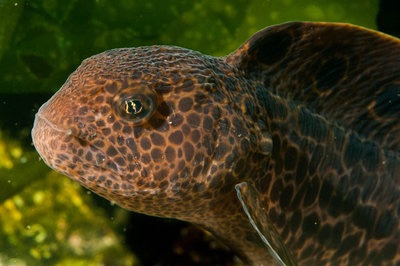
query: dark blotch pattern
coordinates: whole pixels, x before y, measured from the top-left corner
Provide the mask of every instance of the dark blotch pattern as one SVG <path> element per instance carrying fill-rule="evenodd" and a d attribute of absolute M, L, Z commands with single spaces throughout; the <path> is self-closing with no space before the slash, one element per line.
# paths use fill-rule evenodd
<path fill-rule="evenodd" d="M 165 146 L 166 143 L 163 136 L 161 134 L 157 133 L 152 133 L 150 134 L 151 142 L 151 143 L 155 145 L 156 146 Z"/>
<path fill-rule="evenodd" d="M 186 97 L 188 98 L 184 98 L 179 101 L 178 106 L 179 110 L 182 112 L 186 112 L 190 110 L 193 104 L 193 99 Z"/>
<path fill-rule="evenodd" d="M 253 53 L 255 58 L 257 58 L 261 63 L 265 64 L 270 65 L 275 63 L 283 58 L 290 48 L 292 43 L 292 36 L 285 31 L 277 31 L 267 35 L 260 36 L 260 38 L 250 47 L 249 52 L 250 54 Z"/>
<path fill-rule="evenodd" d="M 183 135 L 181 131 L 176 131 L 172 133 L 169 137 L 170 138 L 168 138 L 171 143 L 178 145 L 182 143 L 183 141 Z"/>
<path fill-rule="evenodd" d="M 383 91 L 376 96 L 376 106 L 375 110 L 376 110 L 378 116 L 383 117 L 393 116 L 396 114 L 400 112 L 400 84 L 388 84 Z"/>
<path fill-rule="evenodd" d="M 257 33 L 235 51 L 224 57 L 213 57 L 175 46 L 156 46 L 113 49 L 86 59 L 65 83 L 58 93 L 39 109 L 32 132 L 33 142 L 45 163 L 100 195 L 127 209 L 150 215 L 188 221 L 207 229 L 238 253 L 246 265 L 268 265 L 273 264 L 262 240 L 252 226 L 237 197 L 238 192 L 254 222 L 286 264 L 311 265 L 400 265 L 400 259 L 400 125 L 400 40 L 348 24 L 306 22 L 293 22 L 267 28 Z"/>
<path fill-rule="evenodd" d="M 333 58 L 328 61 L 322 63 L 316 73 L 317 84 L 317 88 L 322 91 L 328 90 L 333 88 L 342 79 L 346 72 L 346 64 L 347 62 L 342 58 Z"/>

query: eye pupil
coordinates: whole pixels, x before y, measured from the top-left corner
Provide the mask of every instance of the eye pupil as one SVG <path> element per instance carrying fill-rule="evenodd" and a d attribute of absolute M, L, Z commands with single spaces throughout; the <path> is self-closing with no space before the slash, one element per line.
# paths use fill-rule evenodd
<path fill-rule="evenodd" d="M 145 123 L 150 119 L 157 108 L 157 94 L 147 87 L 141 88 L 134 87 L 132 92 L 126 91 L 115 96 L 113 103 L 114 110 L 117 115 L 127 122 L 132 123 L 136 126 Z"/>
<path fill-rule="evenodd" d="M 142 111 L 143 107 L 142 103 L 138 100 L 136 99 L 133 99 L 125 101 L 125 108 L 124 108 L 126 113 L 129 114 L 138 114 Z"/>
<path fill-rule="evenodd" d="M 158 100 L 157 95 L 152 89 L 145 86 L 138 86 L 134 86 L 126 88 L 114 97 L 113 103 L 112 103 L 115 114 L 126 122 L 132 125 L 136 126 L 141 125 L 149 121 L 157 108 L 157 104 Z"/>

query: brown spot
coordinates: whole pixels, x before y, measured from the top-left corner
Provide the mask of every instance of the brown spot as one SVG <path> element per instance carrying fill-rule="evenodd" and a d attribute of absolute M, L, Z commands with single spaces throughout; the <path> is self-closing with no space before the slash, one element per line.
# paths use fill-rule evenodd
<path fill-rule="evenodd" d="M 176 158 L 176 154 L 175 149 L 174 150 L 171 146 L 167 146 L 166 150 L 165 151 L 165 155 L 168 162 L 174 162 L 175 158 Z"/>
<path fill-rule="evenodd" d="M 141 160 L 144 164 L 149 164 L 151 160 L 150 155 L 146 153 L 142 155 Z"/>
<path fill-rule="evenodd" d="M 150 140 L 146 137 L 144 137 L 140 140 L 140 144 L 143 150 L 149 150 L 151 148 L 151 144 Z"/>
<path fill-rule="evenodd" d="M 131 134 L 132 132 L 132 128 L 130 127 L 131 126 L 125 125 L 122 130 L 123 133 L 127 135 Z"/>
<path fill-rule="evenodd" d="M 95 141 L 94 142 L 94 146 L 98 147 L 99 148 L 103 148 L 105 145 L 103 141 L 101 140 L 97 140 Z"/>
<path fill-rule="evenodd" d="M 186 112 L 190 110 L 192 108 L 193 104 L 193 99 L 188 97 L 184 97 L 186 98 L 183 98 L 179 101 L 178 108 L 181 112 Z"/>
<path fill-rule="evenodd" d="M 78 114 L 82 116 L 85 116 L 86 115 L 88 111 L 88 107 L 86 106 L 84 106 L 78 109 Z"/>
<path fill-rule="evenodd" d="M 183 139 L 183 135 L 181 131 L 176 131 L 172 133 L 168 138 L 171 143 L 178 145 L 182 143 Z"/>
<path fill-rule="evenodd" d="M 88 161 L 92 161 L 93 160 L 93 156 L 91 152 L 89 150 L 86 154 L 85 159 Z"/>
<path fill-rule="evenodd" d="M 191 139 L 193 143 L 196 143 L 201 144 L 197 142 L 200 140 L 200 131 L 198 130 L 193 130 L 191 133 Z"/>
<path fill-rule="evenodd" d="M 176 127 L 180 125 L 181 125 L 184 120 L 183 116 L 179 114 L 175 114 L 170 118 L 170 122 L 172 127 Z"/>
<path fill-rule="evenodd" d="M 96 126 L 100 127 L 104 127 L 105 126 L 105 122 L 103 120 L 100 120 L 96 121 Z"/>
<path fill-rule="evenodd" d="M 165 141 L 163 136 L 158 133 L 153 132 L 153 133 L 150 134 L 151 141 L 154 145 L 159 146 L 163 146 L 165 145 Z"/>
<path fill-rule="evenodd" d="M 185 142 L 183 146 L 184 150 L 185 157 L 186 161 L 191 161 L 193 159 L 194 153 L 194 149 L 193 145 L 189 142 Z"/>
<path fill-rule="evenodd" d="M 154 173 L 154 179 L 158 181 L 166 179 L 168 176 L 168 172 L 169 174 L 168 170 L 162 169 L 164 170 L 160 170 L 159 172 Z"/>
<path fill-rule="evenodd" d="M 117 156 L 119 157 L 116 157 L 112 160 L 116 161 L 114 162 L 121 166 L 125 166 L 126 164 L 125 159 L 121 157 Z"/>
<path fill-rule="evenodd" d="M 95 102 L 100 104 L 101 103 L 105 102 L 104 101 L 104 96 L 100 95 L 95 97 Z"/>
<path fill-rule="evenodd" d="M 118 154 L 117 150 L 112 146 L 111 146 L 106 150 L 106 154 L 111 157 L 113 157 Z"/>
<path fill-rule="evenodd" d="M 195 128 L 199 127 L 200 123 L 200 116 L 196 113 L 192 113 L 188 115 L 187 120 L 188 124 Z"/>
<path fill-rule="evenodd" d="M 114 123 L 112 127 L 114 131 L 118 131 L 123 127 L 121 125 L 118 121 Z"/>
<path fill-rule="evenodd" d="M 152 159 L 156 162 L 158 162 L 162 161 L 163 155 L 162 151 L 158 148 L 153 148 L 151 151 L 151 155 Z"/>
<path fill-rule="evenodd" d="M 203 121 L 203 128 L 206 130 L 211 131 L 213 128 L 214 124 L 213 119 L 209 116 L 204 116 Z"/>

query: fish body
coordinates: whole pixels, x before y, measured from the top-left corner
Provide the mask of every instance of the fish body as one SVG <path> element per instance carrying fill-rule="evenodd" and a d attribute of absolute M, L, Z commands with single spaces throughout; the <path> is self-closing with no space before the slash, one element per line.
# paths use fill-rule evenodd
<path fill-rule="evenodd" d="M 33 143 L 46 164 L 98 194 L 129 210 L 155 216 L 173 218 L 190 222 L 208 230 L 234 250 L 246 263 L 254 265 L 398 265 L 400 261 L 400 48 L 399 40 L 383 34 L 348 24 L 308 22 L 292 22 L 267 28 L 257 33 L 234 52 L 224 57 L 212 57 L 191 50 L 173 46 L 159 46 L 113 49 L 86 59 L 70 76 L 62 87 L 37 113 L 32 132 Z"/>

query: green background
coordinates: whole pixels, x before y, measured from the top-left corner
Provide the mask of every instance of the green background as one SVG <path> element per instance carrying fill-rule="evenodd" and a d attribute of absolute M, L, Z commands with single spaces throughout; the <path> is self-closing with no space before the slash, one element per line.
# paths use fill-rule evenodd
<path fill-rule="evenodd" d="M 375 29 L 379 3 L 375 0 L 332 1 L 290 0 L 209 0 L 195 1 L 173 0 L 155 1 L 132 0 L 120 1 L 90 0 L 68 0 L 18 1 L 0 0 L 0 265 L 130 265 L 138 263 L 136 256 L 143 259 L 143 255 L 136 252 L 143 252 L 162 264 L 169 263 L 177 264 L 176 260 L 165 261 L 158 251 L 151 248 L 152 244 L 161 243 L 161 248 L 173 254 L 175 249 L 163 245 L 165 234 L 156 230 L 158 220 L 142 224 L 128 221 L 132 215 L 89 194 L 82 188 L 65 177 L 57 174 L 44 165 L 31 145 L 30 132 L 35 113 L 40 105 L 58 90 L 71 72 L 87 57 L 111 48 L 163 44 L 181 46 L 217 56 L 226 55 L 234 50 L 255 32 L 269 25 L 295 20 L 347 22 Z M 198 237 L 199 232 L 188 234 L 192 229 L 183 224 L 179 239 L 197 239 L 209 246 L 215 245 L 207 234 Z M 216 254 L 221 259 L 216 262 L 209 258 L 206 262 L 240 264 L 221 246 Z M 145 232 L 144 238 L 123 240 L 128 227 Z M 125 242 L 136 242 L 138 246 L 150 248 L 133 252 L 126 247 Z M 204 264 L 206 255 L 197 250 L 183 252 L 198 255 Z M 196 263 L 187 259 L 185 263 Z M 139 215 L 134 217 L 138 220 L 142 219 Z M 213 252 L 206 249 L 205 254 Z"/>
<path fill-rule="evenodd" d="M 296 20 L 337 21 L 353 23 L 375 29 L 375 18 L 378 6 L 378 1 L 354 1 L 338 0 L 334 1 L 286 0 L 241 0 L 219 1 L 212 0 L 194 1 L 177 1 L 173 0 L 155 1 L 120 1 L 90 0 L 60 1 L 54 0 L 32 1 L 14 1 L 2 0 L 0 6 L 0 66 L 1 76 L 0 85 L 2 92 L 11 92 L 16 93 L 56 91 L 66 78 L 79 64 L 84 58 L 111 48 L 140 46 L 155 44 L 172 44 L 196 50 L 213 55 L 223 55 L 231 52 L 255 32 L 269 25 Z"/>

